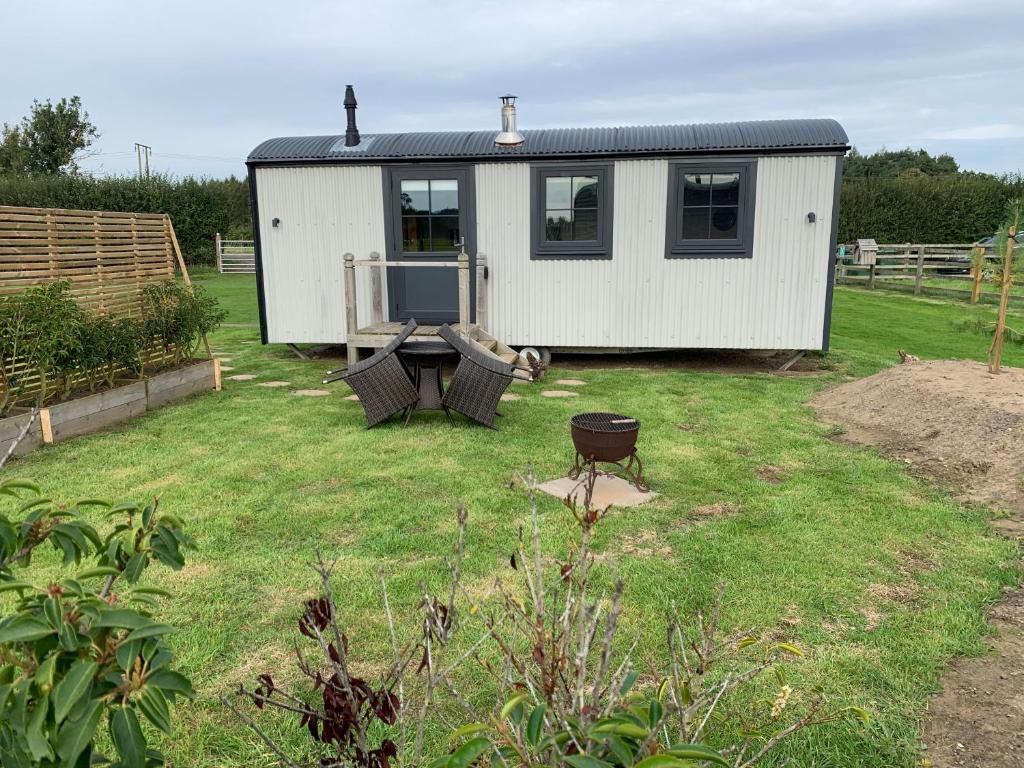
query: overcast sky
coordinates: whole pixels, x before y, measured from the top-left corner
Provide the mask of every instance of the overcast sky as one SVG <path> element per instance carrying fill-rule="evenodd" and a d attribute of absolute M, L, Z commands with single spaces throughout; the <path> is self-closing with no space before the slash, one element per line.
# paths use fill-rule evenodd
<path fill-rule="evenodd" d="M 953 154 L 963 167 L 994 172 L 1024 170 L 1024 3 L 1020 0 L 727 0 L 618 0 L 453 0 L 329 2 L 323 0 L 123 2 L 112 0 L 6 0 L 0 19 L 0 122 L 18 121 L 33 100 L 79 95 L 102 134 L 85 168 L 104 173 L 133 172 L 135 141 L 152 145 L 154 170 L 217 176 L 244 172 L 244 157 L 261 140 L 275 136 L 343 133 L 343 85 L 355 84 L 362 133 L 419 130 L 498 129 L 500 94 L 518 94 L 520 128 L 698 122 L 798 117 L 837 117 L 861 151 L 910 146 Z"/>

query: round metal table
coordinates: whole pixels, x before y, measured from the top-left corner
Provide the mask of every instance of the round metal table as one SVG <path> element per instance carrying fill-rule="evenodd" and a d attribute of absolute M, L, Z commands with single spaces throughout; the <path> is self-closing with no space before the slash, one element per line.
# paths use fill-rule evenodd
<path fill-rule="evenodd" d="M 443 380 L 442 373 L 444 363 L 459 358 L 459 353 L 445 341 L 424 341 L 422 342 L 407 342 L 398 348 L 398 353 L 404 363 L 412 370 L 414 383 L 420 398 L 418 402 L 407 410 L 405 422 L 407 425 L 413 410 L 436 410 L 444 411 L 450 423 L 454 425 L 451 415 L 443 403 Z"/>

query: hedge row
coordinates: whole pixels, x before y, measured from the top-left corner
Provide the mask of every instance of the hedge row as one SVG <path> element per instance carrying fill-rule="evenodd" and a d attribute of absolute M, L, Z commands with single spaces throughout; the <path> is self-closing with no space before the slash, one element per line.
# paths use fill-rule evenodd
<path fill-rule="evenodd" d="M 61 176 L 0 176 L 0 205 L 157 213 L 169 213 L 185 259 L 190 264 L 210 264 L 214 262 L 214 236 L 217 231 L 230 238 L 250 239 L 252 235 L 247 180 L 234 178 L 218 179 L 175 178 L 157 174 L 148 178 L 124 177 L 97 178 L 84 175 Z"/>
<path fill-rule="evenodd" d="M 0 177 L 0 205 L 11 205 L 168 213 L 171 217 L 186 260 L 191 264 L 208 264 L 214 262 L 213 237 L 218 230 L 227 238 L 250 239 L 252 235 L 247 180 L 232 177 L 220 180 L 155 176 L 145 179 L 130 177 L 95 178 L 82 175 L 43 177 Z M 1024 180 L 1020 177 L 999 177 L 969 173 L 936 176 L 905 176 L 896 178 L 847 180 L 842 189 L 839 242 L 850 242 L 860 237 L 873 237 L 879 242 L 971 242 L 996 231 L 1008 199 L 1024 195 Z"/>
<path fill-rule="evenodd" d="M 868 180 L 849 180 L 844 183 L 840 203 L 839 242 L 849 243 L 858 238 L 870 237 L 881 243 L 899 243 L 903 242 L 960 243 L 972 242 L 995 232 L 1001 223 L 1007 200 L 1024 195 L 1024 181 L 1020 176 L 1002 177 L 968 173 L 937 176 L 917 176 Z"/>

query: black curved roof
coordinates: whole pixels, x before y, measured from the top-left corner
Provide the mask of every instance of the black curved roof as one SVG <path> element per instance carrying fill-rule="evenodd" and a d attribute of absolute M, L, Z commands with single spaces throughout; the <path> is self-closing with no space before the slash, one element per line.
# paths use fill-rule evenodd
<path fill-rule="evenodd" d="M 430 132 L 363 135 L 359 146 L 344 148 L 344 135 L 273 138 L 262 142 L 248 156 L 247 163 L 395 162 L 421 160 L 459 160 L 517 158 L 726 153 L 733 152 L 843 152 L 849 148 L 847 133 L 837 121 L 830 119 L 795 119 L 708 124 L 521 130 L 525 140 L 521 146 L 512 149 L 496 147 L 492 141 L 498 131 Z"/>

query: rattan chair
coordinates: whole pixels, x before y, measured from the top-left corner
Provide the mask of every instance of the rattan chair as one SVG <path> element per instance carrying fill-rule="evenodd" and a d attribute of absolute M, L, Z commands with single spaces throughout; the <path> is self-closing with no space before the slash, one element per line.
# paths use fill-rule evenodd
<path fill-rule="evenodd" d="M 472 340 L 464 338 L 447 325 L 443 325 L 437 334 L 459 352 L 462 357 L 446 390 L 442 401 L 445 406 L 493 429 L 498 405 L 502 395 L 512 381 L 514 366 L 502 360 Z"/>
<path fill-rule="evenodd" d="M 415 319 L 410 319 L 401 332 L 372 356 L 345 369 L 340 374 L 332 376 L 336 371 L 328 372 L 328 377 L 323 380 L 324 384 L 340 380 L 346 381 L 359 398 L 367 419 L 368 429 L 416 404 L 419 396 L 408 371 L 397 355 L 396 350 L 418 328 Z"/>

